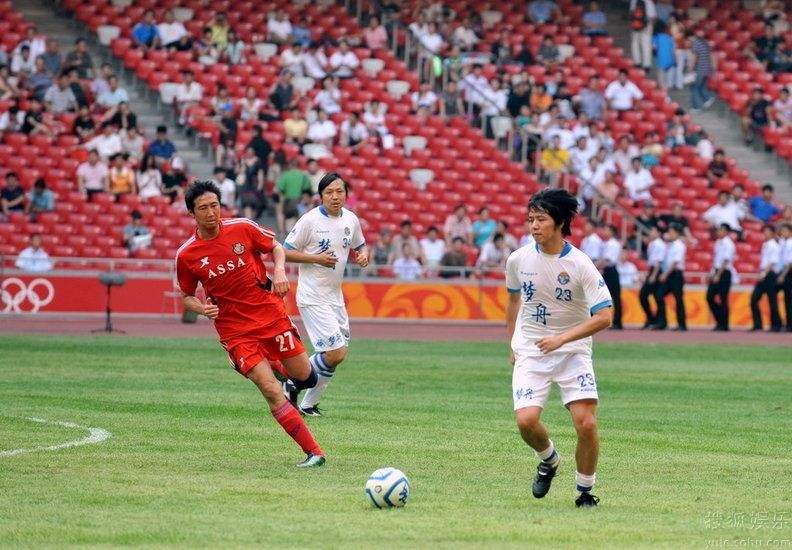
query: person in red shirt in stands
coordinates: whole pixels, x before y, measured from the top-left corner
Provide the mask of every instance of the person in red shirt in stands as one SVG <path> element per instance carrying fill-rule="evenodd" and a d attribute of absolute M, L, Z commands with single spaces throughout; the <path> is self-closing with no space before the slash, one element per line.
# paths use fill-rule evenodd
<path fill-rule="evenodd" d="M 210 181 L 196 181 L 185 192 L 186 207 L 197 223 L 196 233 L 180 247 L 176 254 L 177 279 L 186 309 L 213 319 L 221 344 L 226 350 L 235 369 L 257 386 L 267 401 L 272 415 L 308 456 L 298 467 L 322 466 L 325 462 L 325 456 L 295 407 L 286 397 L 272 370 L 277 370 L 288 379 L 291 388 L 296 389 L 289 397 L 296 401 L 296 392 L 316 386 L 317 379 L 296 329 L 286 312 L 283 297 L 288 293 L 289 285 L 285 272 L 285 252 L 271 231 L 245 218 L 220 219 L 220 190 Z M 261 257 L 262 254 L 272 254 L 275 266 L 270 280 Z M 202 285 L 208 297 L 205 303 L 195 296 L 198 283 Z"/>

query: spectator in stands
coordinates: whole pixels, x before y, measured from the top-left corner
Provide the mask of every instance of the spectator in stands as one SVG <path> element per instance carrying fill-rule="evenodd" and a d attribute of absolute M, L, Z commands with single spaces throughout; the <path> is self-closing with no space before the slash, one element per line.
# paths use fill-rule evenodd
<path fill-rule="evenodd" d="M 558 46 L 554 42 L 552 36 L 546 35 L 543 40 L 537 53 L 537 57 L 536 59 L 547 67 L 551 67 L 560 61 L 560 54 Z"/>
<path fill-rule="evenodd" d="M 496 230 L 496 234 L 500 234 L 503 235 L 505 247 L 511 252 L 519 248 L 519 243 L 515 236 L 508 231 L 508 223 L 504 220 L 498 220 Z"/>
<path fill-rule="evenodd" d="M 290 42 L 292 37 L 292 26 L 285 13 L 283 10 L 276 10 L 269 18 L 267 24 L 267 36 L 268 40 L 277 44 L 286 44 Z"/>
<path fill-rule="evenodd" d="M 172 204 L 177 203 L 183 194 L 183 187 L 187 185 L 187 178 L 184 172 L 184 162 L 178 157 L 174 157 L 170 163 L 166 163 L 161 167 L 163 187 L 162 185 L 163 195 L 169 198 Z"/>
<path fill-rule="evenodd" d="M 607 103 L 603 94 L 600 90 L 600 81 L 598 76 L 594 75 L 589 80 L 586 86 L 578 95 L 575 99 L 575 102 L 581 111 L 585 113 L 592 120 L 601 120 L 607 107 Z"/>
<path fill-rule="evenodd" d="M 15 52 L 12 58 L 10 69 L 13 74 L 21 78 L 24 78 L 33 73 L 35 69 L 35 58 L 31 54 L 29 46 L 23 45 L 18 52 Z"/>
<path fill-rule="evenodd" d="M 257 97 L 256 88 L 253 86 L 248 86 L 245 91 L 245 96 L 239 100 L 239 119 L 244 122 L 254 121 L 258 121 L 262 110 L 264 107 L 264 103 L 261 99 Z"/>
<path fill-rule="evenodd" d="M 130 215 L 131 221 L 123 228 L 123 244 L 132 252 L 136 250 L 150 246 L 152 238 L 151 232 L 147 226 L 143 223 L 141 211 L 133 210 Z"/>
<path fill-rule="evenodd" d="M 624 69 L 619 69 L 618 78 L 609 84 L 605 91 L 604 96 L 608 101 L 611 108 L 617 111 L 628 111 L 634 109 L 634 101 L 643 99 L 643 93 L 632 81 L 628 80 L 628 71 Z"/>
<path fill-rule="evenodd" d="M 542 181 L 552 186 L 557 185 L 560 178 L 561 174 L 568 171 L 570 162 L 570 151 L 561 147 L 561 137 L 557 135 L 551 138 L 549 146 L 542 151 L 540 163 L 541 165 L 541 177 Z"/>
<path fill-rule="evenodd" d="M 111 157 L 111 167 L 108 173 L 108 191 L 114 195 L 118 199 L 121 195 L 128 194 L 133 194 L 137 192 L 135 173 L 128 164 L 122 153 L 117 153 Z"/>
<path fill-rule="evenodd" d="M 714 154 L 713 159 L 709 164 L 707 169 L 706 176 L 711 185 L 717 180 L 724 177 L 728 172 L 728 166 L 725 160 L 725 154 L 723 149 L 717 149 Z"/>
<path fill-rule="evenodd" d="M 212 41 L 212 29 L 208 26 L 203 28 L 202 33 L 202 37 L 194 45 L 199 62 L 203 65 L 207 66 L 216 64 L 220 58 L 220 48 Z"/>
<path fill-rule="evenodd" d="M 102 133 L 95 136 L 85 144 L 85 148 L 89 150 L 95 149 L 103 160 L 107 160 L 112 156 L 122 151 L 122 146 L 120 137 L 117 132 L 117 130 L 111 122 L 108 121 L 101 124 Z"/>
<path fill-rule="evenodd" d="M 730 194 L 726 191 L 720 191 L 718 194 L 718 203 L 712 206 L 703 213 L 702 217 L 710 226 L 710 230 L 714 233 L 722 224 L 726 224 L 734 231 L 741 234 L 742 230 L 741 226 L 742 214 L 738 205 L 735 201 L 731 200 Z"/>
<path fill-rule="evenodd" d="M 631 162 L 631 169 L 625 176 L 624 183 L 629 199 L 635 202 L 640 201 L 652 201 L 652 196 L 649 189 L 654 185 L 654 179 L 651 173 L 642 164 L 640 157 L 634 157 Z"/>
<path fill-rule="evenodd" d="M 432 60 L 433 56 L 438 55 L 443 49 L 445 45 L 443 38 L 435 22 L 429 22 L 426 26 L 424 32 L 420 32 L 416 34 L 421 47 L 418 48 L 418 59 L 419 67 L 423 69 L 419 73 L 428 75 L 432 69 Z"/>
<path fill-rule="evenodd" d="M 656 26 L 656 30 L 652 39 L 652 43 L 655 53 L 655 62 L 658 72 L 658 81 L 662 89 L 666 90 L 673 87 L 675 80 L 676 70 L 675 68 L 676 64 L 675 43 L 673 38 L 669 33 L 666 24 L 659 20 Z"/>
<path fill-rule="evenodd" d="M 170 48 L 178 52 L 191 52 L 195 49 L 195 45 L 192 38 L 190 34 L 185 34 Z"/>
<path fill-rule="evenodd" d="M 642 67 L 647 71 L 651 70 L 652 62 L 652 45 L 653 27 L 657 17 L 656 9 L 654 0 L 630 0 L 630 7 L 629 22 L 631 33 L 631 49 L 632 59 L 636 66 Z"/>
<path fill-rule="evenodd" d="M 15 53 L 25 46 L 29 48 L 32 57 L 36 58 L 45 53 L 47 37 L 44 35 L 39 33 L 37 27 L 32 25 L 27 28 L 25 34 L 25 38 L 18 43 L 15 49 Z"/>
<path fill-rule="evenodd" d="M 492 269 L 501 270 L 505 269 L 506 261 L 511 251 L 505 244 L 503 235 L 499 233 L 495 233 L 491 241 L 486 242 L 483 246 L 476 262 L 476 266 L 483 269 Z"/>
<path fill-rule="evenodd" d="M 109 89 L 98 96 L 97 103 L 102 107 L 107 109 L 104 115 L 105 120 L 111 117 L 114 116 L 119 104 L 124 103 L 129 103 L 129 97 L 127 91 L 123 88 L 119 87 L 118 79 L 116 75 L 111 75 L 108 80 Z"/>
<path fill-rule="evenodd" d="M 20 270 L 37 273 L 41 273 L 53 270 L 53 263 L 48 254 L 41 246 L 41 236 L 38 232 L 30 235 L 30 246 L 21 251 L 15 262 L 16 268 Z"/>
<path fill-rule="evenodd" d="M 751 308 L 753 320 L 752 331 L 759 331 L 763 330 L 762 314 L 758 304 L 766 294 L 769 304 L 771 325 L 770 330 L 779 333 L 782 329 L 782 324 L 778 309 L 777 296 L 779 288 L 777 283 L 778 275 L 783 266 L 781 260 L 781 248 L 776 238 L 776 232 L 772 225 L 765 225 L 763 229 L 764 243 L 761 250 L 760 268 L 760 274 L 751 296 Z"/>
<path fill-rule="evenodd" d="M 195 81 L 192 71 L 188 70 L 182 70 L 182 82 L 177 86 L 173 104 L 177 115 L 178 124 L 183 126 L 189 123 L 187 110 L 199 104 L 203 98 L 203 87 L 199 83 Z"/>
<path fill-rule="evenodd" d="M 315 43 L 312 43 L 307 46 L 307 50 L 303 54 L 303 64 L 304 74 L 316 80 L 323 80 L 328 76 L 329 62 L 324 52 L 323 48 Z"/>
<path fill-rule="evenodd" d="M 253 136 L 250 141 L 246 144 L 246 148 L 252 148 L 255 152 L 261 163 L 263 169 L 266 173 L 273 151 L 272 146 L 263 135 L 263 131 L 261 125 L 255 125 L 253 128 Z"/>
<path fill-rule="evenodd" d="M 773 103 L 773 122 L 778 128 L 787 129 L 792 127 L 792 97 L 790 97 L 790 92 L 788 88 L 784 87 L 779 92 L 779 97 Z"/>
<path fill-rule="evenodd" d="M 24 119 L 20 131 L 29 135 L 46 135 L 51 136 L 55 134 L 48 125 L 44 122 L 44 113 L 42 104 L 38 100 L 31 98 L 29 102 L 29 106 L 24 116 Z"/>
<path fill-rule="evenodd" d="M 91 92 L 96 99 L 110 90 L 109 80 L 113 75 L 112 66 L 108 63 L 103 63 L 100 68 L 99 74 L 92 80 L 90 88 Z"/>
<path fill-rule="evenodd" d="M 65 61 L 65 69 L 77 69 L 80 79 L 89 79 L 93 77 L 93 61 L 88 51 L 86 39 L 82 38 L 78 38 L 75 42 L 75 48 L 67 54 Z"/>
<path fill-rule="evenodd" d="M 528 5 L 528 11 L 527 13 L 529 20 L 535 24 L 539 25 L 551 22 L 560 17 L 560 10 L 553 0 L 532 0 Z"/>
<path fill-rule="evenodd" d="M 359 113 L 353 112 L 341 123 L 340 130 L 340 137 L 339 144 L 344 147 L 349 147 L 355 149 L 365 144 L 369 136 L 368 129 L 360 119 Z"/>
<path fill-rule="evenodd" d="M 688 142 L 688 131 L 687 126 L 683 118 L 685 114 L 684 110 L 678 108 L 666 126 L 666 146 L 673 148 L 684 145 Z"/>
<path fill-rule="evenodd" d="M 462 95 L 458 88 L 457 83 L 453 81 L 449 81 L 442 93 L 442 99 L 440 103 L 441 115 L 447 117 L 460 116 L 464 111 L 464 107 Z"/>
<path fill-rule="evenodd" d="M 152 155 L 156 158 L 158 165 L 165 161 L 169 160 L 176 154 L 176 146 L 167 138 L 167 126 L 161 125 L 156 128 L 156 139 L 149 144 L 147 151 L 148 155 Z"/>
<path fill-rule="evenodd" d="M 387 228 L 382 228 L 379 232 L 377 239 L 371 251 L 372 265 L 373 267 L 379 266 L 388 265 L 390 257 L 393 255 L 392 232 Z"/>
<path fill-rule="evenodd" d="M 220 202 L 222 206 L 235 213 L 236 207 L 236 185 L 234 181 L 228 177 L 228 172 L 223 166 L 215 166 L 213 173 L 212 182 L 217 186 L 221 193 Z"/>
<path fill-rule="evenodd" d="M 689 222 L 687 218 L 683 213 L 683 205 L 679 202 L 675 202 L 670 213 L 662 214 L 659 218 L 659 225 L 662 231 L 667 231 L 667 229 L 673 225 L 677 228 L 682 238 L 690 245 L 695 245 L 697 241 L 690 231 Z"/>
<path fill-rule="evenodd" d="M 305 48 L 312 42 L 312 35 L 310 22 L 307 17 L 302 17 L 299 22 L 292 27 L 292 39 L 304 48 Z"/>
<path fill-rule="evenodd" d="M 453 213 L 449 215 L 445 221 L 443 231 L 447 244 L 451 245 L 454 239 L 458 238 L 463 239 L 464 243 L 472 242 L 472 223 L 470 219 L 467 215 L 467 207 L 463 204 L 458 204 L 455 208 Z"/>
<path fill-rule="evenodd" d="M 58 78 L 56 83 L 49 88 L 44 95 L 44 101 L 50 111 L 57 114 L 65 112 L 74 111 L 77 109 L 77 101 L 68 83 L 68 76 L 63 72 Z"/>
<path fill-rule="evenodd" d="M 715 148 L 706 131 L 702 130 L 699 134 L 699 140 L 696 144 L 696 150 L 700 158 L 707 161 L 711 161 L 714 157 Z"/>
<path fill-rule="evenodd" d="M 60 51 L 58 42 L 51 39 L 47 41 L 45 52 L 40 56 L 43 60 L 46 68 L 53 75 L 59 75 L 63 68 L 63 57 Z"/>
<path fill-rule="evenodd" d="M 318 185 L 321 179 L 327 172 L 320 167 L 316 159 L 309 159 L 307 166 L 306 174 L 311 181 L 312 193 L 317 195 L 318 191 Z"/>
<path fill-rule="evenodd" d="M 762 187 L 762 195 L 753 197 L 749 200 L 749 204 L 752 216 L 764 223 L 768 223 L 783 211 L 776 201 L 774 195 L 774 186 L 767 184 Z"/>
<path fill-rule="evenodd" d="M 418 240 L 412 233 L 412 224 L 410 220 L 406 219 L 401 222 L 399 233 L 392 239 L 393 249 L 393 255 L 389 260 L 389 264 L 394 264 L 397 259 L 403 257 L 405 245 L 410 247 L 412 253 L 418 255 L 418 259 L 424 263 L 422 256 L 422 249 Z"/>
<path fill-rule="evenodd" d="M 6 184 L 0 192 L 0 208 L 2 208 L 2 213 L 6 216 L 15 211 L 21 212 L 26 209 L 26 199 L 24 191 L 19 184 L 18 175 L 13 171 L 7 173 L 5 177 Z"/>
<path fill-rule="evenodd" d="M 283 125 L 286 143 L 294 143 L 302 146 L 305 142 L 308 129 L 308 123 L 299 108 L 294 108 L 284 121 Z"/>
<path fill-rule="evenodd" d="M 439 271 L 439 276 L 445 278 L 454 278 L 463 276 L 467 276 L 467 270 L 463 268 L 467 267 L 467 255 L 465 251 L 465 240 L 460 237 L 454 237 L 450 245 L 440 260 L 440 265 L 444 267 Z"/>
<path fill-rule="evenodd" d="M 346 40 L 340 41 L 338 50 L 331 55 L 329 62 L 334 75 L 339 78 L 345 79 L 354 77 L 354 72 L 361 63 L 355 53 L 351 50 Z"/>
<path fill-rule="evenodd" d="M 53 192 L 47 188 L 45 180 L 39 177 L 34 183 L 33 189 L 28 193 L 25 208 L 26 213 L 31 214 L 31 220 L 35 221 L 37 214 L 44 212 L 49 212 L 54 210 L 55 204 L 55 197 Z"/>
<path fill-rule="evenodd" d="M 31 93 L 32 97 L 40 101 L 43 100 L 44 96 L 47 91 L 53 84 L 53 75 L 47 70 L 42 57 L 37 57 L 34 63 L 34 70 L 25 81 L 25 86 Z"/>
<path fill-rule="evenodd" d="M 208 25 L 212 32 L 212 42 L 217 45 L 220 50 L 225 50 L 228 44 L 228 37 L 230 29 L 228 22 L 224 13 L 219 11 L 210 22 Z"/>
<path fill-rule="evenodd" d="M 297 206 L 298 218 L 302 216 L 314 207 L 313 194 L 309 192 L 302 193 L 301 199 Z"/>
<path fill-rule="evenodd" d="M 396 278 L 403 280 L 415 280 L 421 277 L 422 268 L 415 255 L 415 249 L 410 243 L 404 243 L 400 249 L 401 253 L 393 262 L 393 271 Z"/>
<path fill-rule="evenodd" d="M 332 150 L 334 140 L 338 132 L 335 123 L 328 118 L 328 114 L 322 110 L 317 111 L 317 119 L 309 125 L 306 137 L 309 142 L 316 144 L 321 145 L 326 149 L 328 153 Z"/>
<path fill-rule="evenodd" d="M 96 149 L 90 149 L 88 160 L 78 166 L 76 173 L 78 183 L 79 191 L 86 195 L 87 200 L 90 202 L 94 194 L 104 192 L 108 187 L 108 176 L 109 172 L 107 164 L 103 162 L 99 154 Z"/>
<path fill-rule="evenodd" d="M 480 38 L 476 34 L 472 27 L 470 19 L 471 18 L 465 17 L 453 32 L 450 40 L 451 44 L 457 46 L 462 51 L 472 51 L 479 42 Z M 496 61 L 499 57 L 498 53 L 494 52 Z"/>
<path fill-rule="evenodd" d="M 93 136 L 95 129 L 95 124 L 87 106 L 81 106 L 78 111 L 77 116 L 75 119 L 73 129 L 74 134 L 78 136 L 83 142 Z"/>
<path fill-rule="evenodd" d="M 155 158 L 150 155 L 146 155 L 142 160 L 136 175 L 136 179 L 138 190 L 138 196 L 145 203 L 149 198 L 162 195 L 162 175 L 157 165 Z"/>
<path fill-rule="evenodd" d="M 383 142 L 387 139 L 393 140 L 385 123 L 385 115 L 387 106 L 375 99 L 366 104 L 362 119 L 372 135 L 379 135 Z"/>
<path fill-rule="evenodd" d="M 239 203 L 244 217 L 255 220 L 259 217 L 265 205 L 265 175 L 260 162 L 255 152 L 252 148 L 246 148 L 244 153 L 238 164 L 236 179 L 238 185 Z"/>
<path fill-rule="evenodd" d="M 438 103 L 438 96 L 432 91 L 430 83 L 424 82 L 420 84 L 419 90 L 412 93 L 411 96 L 412 107 L 414 112 L 418 110 L 421 107 L 426 107 L 433 113 L 437 113 Z"/>
<path fill-rule="evenodd" d="M 590 2 L 588 10 L 584 13 L 582 18 L 583 28 L 583 34 L 591 36 L 600 36 L 608 34 L 605 28 L 607 24 L 607 19 L 605 14 L 600 8 L 598 2 L 594 1 Z"/>
<path fill-rule="evenodd" d="M 750 207 L 747 200 L 744 196 L 744 189 L 742 185 L 737 184 L 733 186 L 731 194 L 731 200 L 735 202 L 738 207 L 738 211 L 740 219 L 744 219 L 750 215 Z"/>
<path fill-rule="evenodd" d="M 486 207 L 482 207 L 479 211 L 479 218 L 471 225 L 471 234 L 472 242 L 479 250 L 485 243 L 491 239 L 497 228 L 497 222 L 490 217 L 489 209 Z"/>
<path fill-rule="evenodd" d="M 491 52 L 494 63 L 499 66 L 511 63 L 513 59 L 513 50 L 511 44 L 511 33 L 507 30 L 502 30 L 497 39 L 491 44 Z"/>
<path fill-rule="evenodd" d="M 633 141 L 632 135 L 624 135 L 619 138 L 616 149 L 613 154 L 613 159 L 622 175 L 626 175 L 630 170 L 632 162 L 632 159 L 639 155 L 640 151 L 636 144 Z"/>
<path fill-rule="evenodd" d="M 132 38 L 138 46 L 145 49 L 157 47 L 160 42 L 160 37 L 153 10 L 146 10 L 141 21 L 136 24 L 132 30 Z"/>
<path fill-rule="evenodd" d="M 686 36 L 692 43 L 691 49 L 694 59 L 692 64 L 695 74 L 695 80 L 691 88 L 692 96 L 692 111 L 696 112 L 710 107 L 716 98 L 709 89 L 707 81 L 715 69 L 714 62 L 709 44 L 705 37 L 703 29 L 699 28 L 694 34 L 689 32 Z"/>
<path fill-rule="evenodd" d="M 269 95 L 269 99 L 273 106 L 279 111 L 292 110 L 295 106 L 294 91 L 292 83 L 292 75 L 287 71 L 282 71 L 276 83 L 271 90 Z"/>
<path fill-rule="evenodd" d="M 145 154 L 145 140 L 138 130 L 136 126 L 131 126 L 125 131 L 120 132 L 120 137 L 122 148 L 122 153 L 128 157 L 133 164 L 139 162 Z"/>
<path fill-rule="evenodd" d="M 763 130 L 769 123 L 771 119 L 770 108 L 771 110 L 771 104 L 764 96 L 763 88 L 758 87 L 753 90 L 751 98 L 745 108 L 742 120 L 742 126 L 746 145 L 752 144 L 756 135 L 762 135 Z"/>
<path fill-rule="evenodd" d="M 530 106 L 531 91 L 529 83 L 525 81 L 520 81 L 511 88 L 508 96 L 506 108 L 512 117 L 517 117 L 520 113 L 522 106 Z"/>
<path fill-rule="evenodd" d="M 369 19 L 369 24 L 363 31 L 363 37 L 366 47 L 370 50 L 375 51 L 384 49 L 386 47 L 388 38 L 385 27 L 380 24 L 379 20 L 375 15 Z"/>
<path fill-rule="evenodd" d="M 120 129 L 120 131 L 125 132 L 131 127 L 137 127 L 137 118 L 136 113 L 132 112 L 127 102 L 120 102 L 118 108 L 109 120 L 113 126 Z"/>
<path fill-rule="evenodd" d="M 326 77 L 322 83 L 323 89 L 314 97 L 314 104 L 327 114 L 332 115 L 341 111 L 341 93 L 338 87 L 336 78 L 330 77 Z"/>
<path fill-rule="evenodd" d="M 7 65 L 0 65 L 0 99 L 11 99 L 20 95 L 20 91 L 17 85 L 16 78 L 11 76 Z"/>
<path fill-rule="evenodd" d="M 425 266 L 433 270 L 439 266 L 445 250 L 445 244 L 444 240 L 440 239 L 438 235 L 438 228 L 433 225 L 428 227 L 426 236 L 419 241 L 423 257 L 426 261 Z"/>
<path fill-rule="evenodd" d="M 238 162 L 235 139 L 229 136 L 223 141 L 219 143 L 215 149 L 215 166 L 221 167 L 225 170 L 227 175 L 235 175 Z"/>
<path fill-rule="evenodd" d="M 641 150 L 641 162 L 645 167 L 650 169 L 653 167 L 658 165 L 663 154 L 664 153 L 662 144 L 660 142 L 659 134 L 654 131 L 650 131 L 645 136 L 645 143 Z"/>
<path fill-rule="evenodd" d="M 221 59 L 230 65 L 237 65 L 245 62 L 245 53 L 246 45 L 244 41 L 239 38 L 233 29 L 228 29 L 227 36 L 227 43 L 221 54 Z"/>
<path fill-rule="evenodd" d="M 164 12 L 164 20 L 156 26 L 160 45 L 165 48 L 175 48 L 181 37 L 189 33 L 183 24 L 179 21 L 175 20 L 173 10 L 169 9 Z"/>
<path fill-rule="evenodd" d="M 276 206 L 276 215 L 279 232 L 284 233 L 290 230 L 298 215 L 297 206 L 303 193 L 312 191 L 311 181 L 307 176 L 299 167 L 299 160 L 295 158 L 289 162 L 289 169 L 283 172 L 278 181 L 276 187 L 278 195 Z"/>
<path fill-rule="evenodd" d="M 783 44 L 783 38 L 776 33 L 772 25 L 767 25 L 763 35 L 754 39 L 752 51 L 753 56 L 766 67 L 768 71 L 775 71 L 775 66 L 778 60 L 780 51 L 780 45 Z"/>
<path fill-rule="evenodd" d="M 303 47 L 297 42 L 293 42 L 291 46 L 283 50 L 280 56 L 280 64 L 283 71 L 288 71 L 294 76 L 303 76 L 304 70 L 303 55 Z"/>

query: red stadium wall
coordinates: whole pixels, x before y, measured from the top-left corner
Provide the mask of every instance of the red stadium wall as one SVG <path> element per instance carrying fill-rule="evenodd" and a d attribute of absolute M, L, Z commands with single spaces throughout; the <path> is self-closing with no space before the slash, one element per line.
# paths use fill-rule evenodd
<path fill-rule="evenodd" d="M 349 282 L 344 285 L 349 314 L 354 318 L 371 318 L 500 321 L 504 319 L 507 294 L 502 285 L 487 283 L 402 283 L 390 281 L 367 280 L 363 282 Z M 5 277 L 0 284 L 0 313 L 101 313 L 105 309 L 106 289 L 95 276 L 46 274 L 42 276 L 18 275 Z M 113 287 L 112 304 L 113 312 L 158 315 L 180 313 L 180 299 L 174 295 L 173 283 L 168 277 L 148 277 L 130 277 L 123 287 Z M 713 323 L 705 300 L 705 288 L 690 285 L 685 296 L 689 327 L 711 327 Z M 750 327 L 750 289 L 740 287 L 730 294 L 731 324 L 735 327 Z M 624 323 L 630 325 L 641 325 L 644 321 L 636 289 L 626 289 L 622 295 Z M 293 293 L 288 297 L 289 313 L 297 314 Z M 668 306 L 670 320 L 674 320 L 674 309 L 670 300 Z M 762 303 L 764 315 L 767 319 L 766 303 Z"/>

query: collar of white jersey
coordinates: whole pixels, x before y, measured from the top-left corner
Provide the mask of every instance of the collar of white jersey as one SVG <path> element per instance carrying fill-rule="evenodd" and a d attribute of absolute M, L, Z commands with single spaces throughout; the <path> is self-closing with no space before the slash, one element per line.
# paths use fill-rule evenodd
<path fill-rule="evenodd" d="M 572 249 L 572 245 L 571 245 L 566 241 L 564 241 L 564 245 L 560 254 L 558 257 L 561 258 L 568 254 Z M 536 251 L 543 254 L 547 254 L 540 250 L 538 243 L 536 243 L 535 246 Z"/>
<path fill-rule="evenodd" d="M 320 213 L 326 217 L 330 218 L 333 217 L 337 217 L 335 216 L 331 216 L 327 210 L 323 205 L 318 206 Z M 338 216 L 339 218 L 343 216 L 343 207 L 342 207 Z"/>

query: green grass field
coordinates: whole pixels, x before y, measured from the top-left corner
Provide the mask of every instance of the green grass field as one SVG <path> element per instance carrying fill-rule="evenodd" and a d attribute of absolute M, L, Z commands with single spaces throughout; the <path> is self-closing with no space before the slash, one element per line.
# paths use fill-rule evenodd
<path fill-rule="evenodd" d="M 292 465 L 303 456 L 270 417 L 256 389 L 230 369 L 221 349 L 214 341 L 116 338 L 0 337 L 0 450 L 55 445 L 85 436 L 86 431 L 29 422 L 34 417 L 102 428 L 114 434 L 102 444 L 0 457 L 0 546 L 108 545 L 310 547 L 453 547 L 628 546 L 703 547 L 737 539 L 792 540 L 792 421 L 792 354 L 789 348 L 623 345 L 598 345 L 594 356 L 599 385 L 602 450 L 596 493 L 603 499 L 598 510 L 574 508 L 574 432 L 554 388 L 545 417 L 564 462 L 549 496 L 538 502 L 529 492 L 536 459 L 515 433 L 511 408 L 511 370 L 506 362 L 505 344 L 355 341 L 349 361 L 338 373 L 323 403 L 327 416 L 308 422 L 329 456 L 326 468 L 303 472 Z M 409 476 L 413 491 L 405 509 L 377 511 L 364 500 L 363 485 L 369 473 L 381 466 L 399 467 Z"/>

